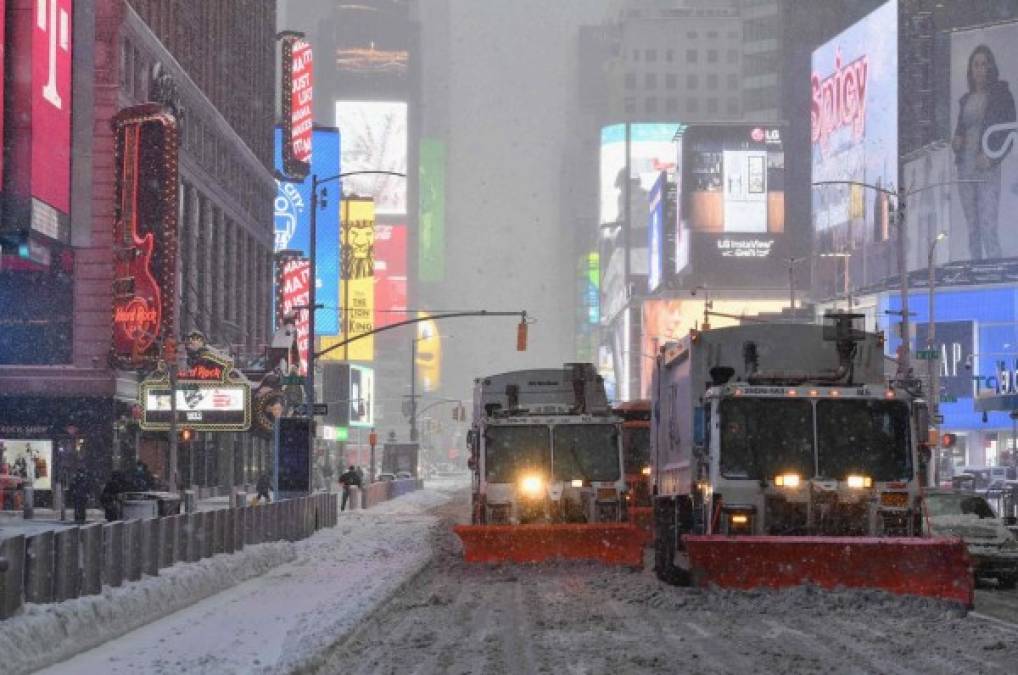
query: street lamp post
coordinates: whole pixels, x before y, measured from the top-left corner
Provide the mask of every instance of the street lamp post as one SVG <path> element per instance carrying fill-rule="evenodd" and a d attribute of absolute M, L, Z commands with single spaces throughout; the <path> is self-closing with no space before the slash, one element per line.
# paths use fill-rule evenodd
<path fill-rule="evenodd" d="M 936 356 L 928 361 L 929 367 L 930 406 L 935 434 L 937 440 L 934 449 L 934 468 L 929 474 L 932 478 L 934 487 L 939 480 L 940 454 L 940 433 L 939 410 L 940 394 L 939 390 L 940 350 L 936 347 L 935 336 L 935 277 L 934 256 L 936 247 L 939 242 L 946 238 L 946 233 L 941 232 L 929 243 L 928 254 L 928 308 L 927 351 L 934 351 Z"/>

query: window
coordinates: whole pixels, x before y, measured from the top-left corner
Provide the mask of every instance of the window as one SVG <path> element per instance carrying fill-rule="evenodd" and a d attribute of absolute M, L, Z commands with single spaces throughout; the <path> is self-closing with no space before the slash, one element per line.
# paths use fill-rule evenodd
<path fill-rule="evenodd" d="M 698 63 L 698 55 L 697 50 L 693 49 L 686 49 L 686 63 Z"/>
<path fill-rule="evenodd" d="M 728 98 L 726 108 L 728 114 L 734 116 L 739 114 L 739 104 L 738 99 L 732 98 Z"/>
<path fill-rule="evenodd" d="M 699 81 L 698 80 L 698 75 L 694 74 L 688 74 L 686 80 L 686 88 L 690 90 L 694 90 L 698 88 Z"/>
<path fill-rule="evenodd" d="M 717 90 L 719 85 L 719 79 L 717 73 L 709 73 L 706 78 L 706 86 L 708 90 Z"/>
<path fill-rule="evenodd" d="M 734 64 L 738 63 L 739 59 L 739 54 L 737 50 L 733 49 L 729 49 L 726 53 L 726 62 L 729 64 Z"/>
<path fill-rule="evenodd" d="M 646 73 L 644 83 L 645 89 L 656 89 L 657 85 L 657 78 L 656 73 Z"/>
<path fill-rule="evenodd" d="M 717 63 L 719 58 L 718 50 L 714 49 L 709 49 L 707 52 L 707 63 Z"/>
<path fill-rule="evenodd" d="M 657 98 L 653 97 L 647 97 L 645 100 L 645 112 L 650 113 L 656 113 L 658 109 L 658 105 Z"/>
<path fill-rule="evenodd" d="M 719 35 L 718 31 L 714 30 L 707 32 L 706 37 L 709 39 L 716 39 L 720 36 Z"/>
<path fill-rule="evenodd" d="M 738 89 L 739 85 L 739 78 L 738 74 L 734 73 L 729 73 L 727 76 L 727 88 L 730 90 L 734 90 Z"/>
<path fill-rule="evenodd" d="M 710 115 L 718 112 L 718 98 L 707 98 L 707 111 Z"/>
<path fill-rule="evenodd" d="M 656 50 L 650 49 L 645 50 L 644 57 L 646 62 L 657 62 L 657 54 Z"/>
<path fill-rule="evenodd" d="M 624 101 L 624 111 L 627 113 L 636 113 L 636 105 L 634 97 L 626 97 Z"/>
<path fill-rule="evenodd" d="M 569 481 L 578 479 L 586 481 L 614 481 L 621 477 L 618 448 L 618 433 L 613 425 L 572 425 L 564 424 L 555 426 L 553 432 L 553 463 L 552 472 L 553 478 L 563 481 Z"/>
<path fill-rule="evenodd" d="M 686 99 L 686 111 L 689 113 L 699 113 L 699 100 L 691 97 Z"/>
<path fill-rule="evenodd" d="M 772 480 L 774 476 L 788 471 L 805 478 L 814 476 L 814 447 L 813 414 L 810 402 L 803 400 L 773 399 L 725 399 L 720 405 L 721 429 L 720 469 L 723 476 L 732 479 Z"/>
<path fill-rule="evenodd" d="M 666 112 L 678 112 L 678 100 L 674 97 L 668 97 L 666 100 Z"/>
<path fill-rule="evenodd" d="M 673 62 L 674 60 L 674 50 L 672 49 L 667 49 L 665 53 L 665 60 L 668 62 Z"/>
<path fill-rule="evenodd" d="M 624 83 L 625 89 L 631 90 L 636 88 L 636 74 L 631 72 L 625 74 Z"/>
<path fill-rule="evenodd" d="M 666 89 L 673 90 L 677 88 L 677 78 L 676 74 L 672 73 L 667 73 L 665 76 L 665 85 Z"/>

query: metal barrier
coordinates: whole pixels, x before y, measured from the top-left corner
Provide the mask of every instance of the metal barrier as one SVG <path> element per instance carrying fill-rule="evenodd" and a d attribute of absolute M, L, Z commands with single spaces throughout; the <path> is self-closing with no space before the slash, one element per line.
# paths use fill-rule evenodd
<path fill-rule="evenodd" d="M 0 541 L 0 619 L 8 618 L 18 611 L 22 606 L 24 595 L 24 564 L 26 557 L 26 538 L 22 535 L 17 535 Z"/>
<path fill-rule="evenodd" d="M 54 587 L 54 598 L 57 602 L 78 597 L 80 593 L 81 583 L 81 571 L 79 555 L 80 530 L 76 527 L 56 532 L 54 537 L 55 555 L 54 568 L 55 572 Z"/>
<path fill-rule="evenodd" d="M 92 595 L 101 593 L 103 563 L 104 559 L 103 552 L 103 526 L 99 524 L 79 527 L 81 553 L 82 579 L 80 591 L 81 595 Z"/>

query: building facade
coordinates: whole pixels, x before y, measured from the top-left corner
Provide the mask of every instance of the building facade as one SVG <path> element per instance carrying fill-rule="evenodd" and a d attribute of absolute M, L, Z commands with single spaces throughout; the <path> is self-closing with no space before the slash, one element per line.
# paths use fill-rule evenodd
<path fill-rule="evenodd" d="M 137 425 L 139 372 L 112 369 L 108 359 L 111 350 L 114 251 L 113 230 L 116 172 L 111 121 L 116 111 L 155 98 L 156 79 L 170 77 L 180 111 L 178 294 L 176 308 L 178 331 L 202 330 L 211 342 L 241 357 L 261 350 L 270 337 L 269 312 L 271 280 L 273 178 L 270 170 L 274 100 L 275 3 L 261 0 L 230 3 L 183 3 L 160 1 L 89 0 L 66 3 L 52 2 L 72 34 L 65 39 L 73 56 L 67 70 L 71 85 L 61 104 L 72 112 L 66 152 L 70 166 L 65 229 L 43 230 L 20 222 L 16 187 L 5 178 L 3 241 L 27 256 L 7 256 L 0 277 L 0 305 L 16 308 L 12 327 L 19 340 L 0 349 L 0 438 L 35 439 L 40 447 L 51 448 L 51 474 L 59 480 L 83 464 L 100 483 L 111 469 L 138 459 L 145 461 L 159 478 L 166 480 L 168 441 L 165 433 L 143 433 Z M 266 466 L 268 447 L 244 433 L 195 433 L 180 449 L 180 476 L 183 484 L 230 485 L 250 480 Z M 34 13 L 36 2 L 7 2 L 7 62 L 44 59 L 46 53 L 29 49 L 19 32 L 19 13 Z M 32 318 L 53 309 L 60 323 L 33 328 Z M 36 298 L 22 292 L 32 282 L 47 289 Z M 28 163 L 7 170 L 32 172 L 34 164 Z M 47 130 L 43 119 L 33 122 L 37 134 Z M 7 88 L 25 83 L 8 77 Z"/>

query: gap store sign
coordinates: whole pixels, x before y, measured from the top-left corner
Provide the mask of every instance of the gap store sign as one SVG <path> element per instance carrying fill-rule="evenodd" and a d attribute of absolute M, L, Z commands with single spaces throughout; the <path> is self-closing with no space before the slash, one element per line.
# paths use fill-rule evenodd
<path fill-rule="evenodd" d="M 975 408 L 976 397 L 1004 393 L 1013 386 L 1018 365 L 1018 286 L 948 289 L 935 293 L 935 348 L 940 350 L 941 395 L 947 397 L 940 407 L 945 419 L 943 427 L 950 430 L 972 430 L 1011 429 L 1012 423 L 1007 412 L 987 412 L 987 422 L 982 421 L 982 413 Z M 899 294 L 881 294 L 877 304 L 877 315 L 888 339 L 885 353 L 893 358 L 899 343 L 895 324 L 899 321 L 900 299 Z M 929 313 L 927 290 L 921 289 L 910 293 L 909 306 L 915 328 L 914 349 L 926 350 Z M 926 362 L 913 358 L 914 376 L 926 379 Z"/>

